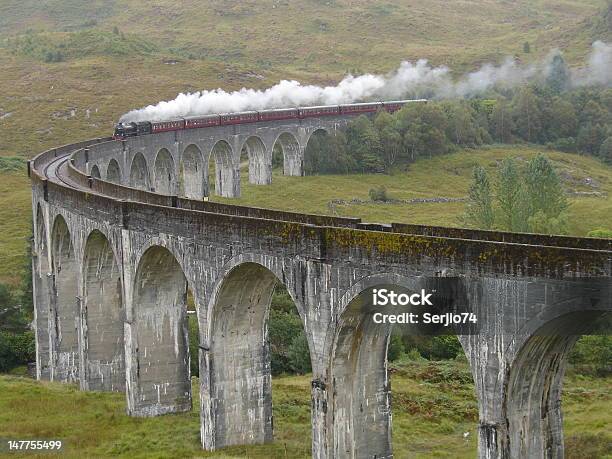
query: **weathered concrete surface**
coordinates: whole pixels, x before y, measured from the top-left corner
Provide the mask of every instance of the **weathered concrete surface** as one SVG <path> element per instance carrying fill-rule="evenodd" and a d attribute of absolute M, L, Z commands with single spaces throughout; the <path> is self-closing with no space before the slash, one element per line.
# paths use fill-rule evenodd
<path fill-rule="evenodd" d="M 54 327 L 50 321 L 52 316 L 51 299 L 52 292 L 49 280 L 51 276 L 51 268 L 49 263 L 50 255 L 47 221 L 43 214 L 43 209 L 40 205 L 34 204 L 33 209 L 35 214 L 33 219 L 36 223 L 32 259 L 33 292 L 34 298 L 34 322 L 36 326 L 36 357 L 37 379 L 51 379 L 51 369 L 53 365 L 51 361 L 51 331 Z"/>
<path fill-rule="evenodd" d="M 118 265 L 118 261 L 109 242 L 101 232 L 93 231 L 86 242 L 83 265 L 82 336 L 83 362 L 81 366 L 86 373 L 81 380 L 86 390 L 125 391 L 124 327 L 125 317 L 122 296 L 121 272 Z"/>
<path fill-rule="evenodd" d="M 172 188 L 199 198 L 199 179 L 208 176 L 185 164 L 208 170 L 202 151 L 221 157 L 217 163 L 228 170 L 219 177 L 218 189 L 233 190 L 240 182 L 231 182 L 242 146 L 253 134 L 254 125 L 236 127 L 235 136 L 221 140 L 208 130 L 147 136 L 126 142 L 97 141 L 45 152 L 31 163 L 35 229 L 34 250 L 38 377 L 65 381 L 79 380 L 83 389 L 119 390 L 124 377 L 128 413 L 147 417 L 191 408 L 186 295 L 191 288 L 198 316 L 202 446 L 210 451 L 229 445 L 272 441 L 273 431 L 267 320 L 273 283 L 283 282 L 297 306 L 308 340 L 312 362 L 312 457 L 392 457 L 390 388 L 386 368 L 387 328 L 374 326 L 363 307 L 370 288 L 387 286 L 411 292 L 438 283 L 464 299 L 481 319 L 481 334 L 460 337 L 472 368 L 479 405 L 479 457 L 487 458 L 556 457 L 563 455 L 560 398 L 564 361 L 576 337 L 601 314 L 612 309 L 612 249 L 610 241 L 521 235 L 436 228 L 366 225 L 352 219 L 313 216 L 187 200 L 148 192 L 155 179 L 155 157 L 164 148 L 172 158 L 175 172 Z M 140 190 L 86 176 L 94 163 L 104 172 L 114 160 L 121 167 L 120 176 L 140 185 Z M 287 127 L 272 125 L 258 134 L 268 152 Z M 304 140 L 308 131 L 298 125 L 295 138 Z M 120 330 L 122 325 L 124 365 L 120 365 Z"/>
<path fill-rule="evenodd" d="M 52 369 L 53 379 L 64 381 L 78 381 L 79 375 L 79 358 L 78 335 L 79 313 L 77 297 L 79 277 L 78 272 L 80 266 L 76 260 L 75 251 L 69 230 L 64 219 L 60 216 L 54 221 L 52 236 L 52 252 L 51 263 L 54 280 L 53 294 L 51 300 L 54 306 L 55 314 L 53 328 L 54 353 L 52 355 Z"/>

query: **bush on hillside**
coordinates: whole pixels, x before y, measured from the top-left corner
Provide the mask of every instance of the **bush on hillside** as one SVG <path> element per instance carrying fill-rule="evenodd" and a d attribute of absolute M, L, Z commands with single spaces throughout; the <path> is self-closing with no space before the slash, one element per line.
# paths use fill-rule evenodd
<path fill-rule="evenodd" d="M 369 189 L 369 196 L 371 201 L 378 202 L 387 202 L 390 200 L 387 194 L 387 190 L 385 186 L 382 185 L 377 187 Z"/>
<path fill-rule="evenodd" d="M 570 367 L 573 372 L 585 375 L 604 377 L 612 376 L 612 336 L 608 335 L 588 335 L 580 338 L 571 352 L 569 358 Z"/>
<path fill-rule="evenodd" d="M 588 232 L 586 237 L 603 238 L 608 238 L 612 239 L 612 230 L 608 229 L 599 228 Z"/>
<path fill-rule="evenodd" d="M 30 362 L 35 361 L 36 356 L 35 351 L 35 339 L 32 331 L 22 333 L 0 332 L 0 372 L 6 372 L 20 365 L 25 365 Z"/>
<path fill-rule="evenodd" d="M 429 336 L 404 336 L 402 339 L 405 350 L 416 350 L 423 357 L 429 360 L 441 360 L 454 359 L 463 353 L 463 349 L 458 339 L 455 335 Z"/>

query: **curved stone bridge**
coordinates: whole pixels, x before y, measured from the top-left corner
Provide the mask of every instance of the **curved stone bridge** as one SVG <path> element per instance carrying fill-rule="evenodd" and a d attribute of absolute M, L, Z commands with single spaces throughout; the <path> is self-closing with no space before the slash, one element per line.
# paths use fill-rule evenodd
<path fill-rule="evenodd" d="M 188 291 L 193 295 L 199 326 L 199 362 L 202 447 L 211 450 L 231 445 L 273 441 L 270 357 L 266 322 L 274 284 L 283 282 L 297 307 L 307 336 L 312 363 L 312 453 L 315 458 L 384 458 L 392 456 L 390 385 L 385 368 L 389 328 L 375 326 L 361 307 L 371 288 L 385 286 L 405 291 L 436 288 L 452 298 L 463 297 L 481 319 L 480 334 L 459 337 L 470 362 L 479 405 L 479 455 L 483 458 L 563 457 L 563 442 L 560 397 L 565 361 L 573 343 L 599 316 L 612 309 L 612 241 L 466 230 L 398 224 L 382 225 L 363 223 L 358 219 L 310 215 L 206 202 L 208 156 L 216 162 L 216 190 L 227 197 L 239 194 L 239 153 L 245 145 L 249 153 L 250 180 L 269 184 L 272 146 L 280 141 L 284 152 L 286 174 L 302 175 L 303 152 L 309 136 L 318 129 L 334 130 L 344 121 L 327 118 L 294 125 L 281 122 L 184 131 L 136 137 L 122 141 L 96 139 L 46 151 L 29 163 L 33 200 L 34 236 L 33 257 L 38 378 L 78 383 L 83 390 L 125 391 L 130 416 L 152 416 L 188 410 L 192 407 L 186 306 Z"/>
<path fill-rule="evenodd" d="M 120 150 L 102 155 L 93 155 L 87 160 L 88 172 L 94 177 L 165 195 L 180 195 L 188 198 L 200 200 L 209 194 L 209 166 L 214 163 L 215 177 L 215 194 L 226 197 L 240 197 L 240 160 L 242 151 L 246 151 L 249 162 L 249 181 L 254 184 L 265 185 L 272 182 L 272 159 L 274 146 L 279 146 L 283 153 L 284 175 L 304 176 L 304 153 L 309 140 L 317 130 L 333 135 L 337 129 L 344 128 L 352 117 L 347 114 L 316 119 L 311 118 L 262 122 L 173 131 L 157 134 L 157 144 L 153 149 L 147 136 L 136 137 L 116 147 Z"/>

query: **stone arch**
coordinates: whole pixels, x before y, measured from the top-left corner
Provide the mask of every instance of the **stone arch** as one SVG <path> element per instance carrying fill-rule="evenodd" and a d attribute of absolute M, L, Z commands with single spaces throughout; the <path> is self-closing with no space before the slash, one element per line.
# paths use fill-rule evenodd
<path fill-rule="evenodd" d="M 91 169 L 90 174 L 90 176 L 95 178 L 100 179 L 101 177 L 100 169 L 99 169 L 98 165 L 94 165 Z"/>
<path fill-rule="evenodd" d="M 267 325 L 272 293 L 279 278 L 270 269 L 254 261 L 246 261 L 232 267 L 218 283 L 209 302 L 207 333 L 209 340 L 209 350 L 204 361 L 209 363 L 207 384 L 211 395 L 202 399 L 203 426 L 202 437 L 204 447 L 210 450 L 231 445 L 261 443 L 271 441 L 273 437 L 270 352 Z"/>
<path fill-rule="evenodd" d="M 86 387 L 91 390 L 118 391 L 125 391 L 124 327 L 125 315 L 122 294 L 122 276 L 115 254 L 109 241 L 100 231 L 95 230 L 90 233 L 85 246 L 83 268 L 83 311 L 85 330 L 84 334 L 86 343 L 85 370 Z"/>
<path fill-rule="evenodd" d="M 272 155 L 268 153 L 264 143 L 258 136 L 250 136 L 243 144 L 242 149 L 246 149 L 248 156 L 248 165 L 249 183 L 260 185 L 267 185 L 271 183 L 272 179 Z"/>
<path fill-rule="evenodd" d="M 49 261 L 48 252 L 47 231 L 42 207 L 39 203 L 36 207 L 35 245 L 33 252 L 33 287 L 35 299 L 35 311 L 34 309 L 36 332 L 36 337 L 37 379 L 50 380 L 51 352 L 51 338 L 50 334 L 51 328 L 49 322 L 51 316 L 51 294 L 49 278 Z"/>
<path fill-rule="evenodd" d="M 182 269 L 174 255 L 163 246 L 151 246 L 141 256 L 136 273 L 133 291 L 133 312 L 136 338 L 137 382 L 137 393 L 133 396 L 138 402 L 137 415 L 148 416 L 181 411 L 191 410 L 191 399 L 190 368 L 186 305 L 187 297 L 187 281 Z"/>
<path fill-rule="evenodd" d="M 508 451 L 502 452 L 510 457 L 540 457 L 555 458 L 564 456 L 563 421 L 561 405 L 561 395 L 565 369 L 569 354 L 581 335 L 590 332 L 598 320 L 606 313 L 602 311 L 588 310 L 561 315 L 543 325 L 526 339 L 520 348 L 509 369 L 508 382 L 504 395 L 505 416 L 508 438 L 504 443 Z"/>
<path fill-rule="evenodd" d="M 107 168 L 106 177 L 107 181 L 119 184 L 122 182 L 122 176 L 121 169 L 117 160 L 112 158 L 109 163 Z"/>
<path fill-rule="evenodd" d="M 54 347 L 56 350 L 54 358 L 56 368 L 52 379 L 67 382 L 76 382 L 79 378 L 79 357 L 78 340 L 79 308 L 77 302 L 79 273 L 74 250 L 69 229 L 63 217 L 59 214 L 55 219 L 52 234 L 52 270 L 54 278 L 56 343 Z"/>
<path fill-rule="evenodd" d="M 209 168 L 211 163 L 211 158 L 214 162 L 215 178 L 215 194 L 219 196 L 228 197 L 240 197 L 240 174 L 239 167 L 235 166 L 233 150 L 230 144 L 224 140 L 218 140 L 211 150 L 209 157 Z"/>
<path fill-rule="evenodd" d="M 331 363 L 333 388 L 329 391 L 335 394 L 332 401 L 332 407 L 336 420 L 333 424 L 333 457 L 392 457 L 391 430 L 391 410 L 390 387 L 387 371 L 387 350 L 392 328 L 388 325 L 375 324 L 371 318 L 372 313 L 368 305 L 374 287 L 406 292 L 406 288 L 397 286 L 410 285 L 408 280 L 396 275 L 380 275 L 363 279 L 355 285 L 345 294 L 340 302 L 341 311 L 339 315 L 338 325 L 332 345 Z"/>
<path fill-rule="evenodd" d="M 305 145 L 307 146 L 310 141 L 313 137 L 315 135 L 335 135 L 335 131 L 332 130 L 327 127 L 323 126 L 314 129 L 310 132 L 307 134 Z"/>
<path fill-rule="evenodd" d="M 201 200 L 205 194 L 205 185 L 206 181 L 204 175 L 205 172 L 204 163 L 201 151 L 195 144 L 190 144 L 184 149 L 182 157 L 179 176 L 179 186 L 181 195 L 189 199 L 194 199 Z"/>
<path fill-rule="evenodd" d="M 304 166 L 304 175 L 314 175 L 321 171 L 325 166 L 325 162 L 327 158 L 321 157 L 321 154 L 325 155 L 325 142 L 329 140 L 329 135 L 327 130 L 323 128 L 318 128 L 309 135 L 305 145 L 303 162 Z"/>
<path fill-rule="evenodd" d="M 170 153 L 165 147 L 159 150 L 156 156 L 154 164 L 154 182 L 155 192 L 166 195 L 174 195 L 175 183 L 176 183 L 174 162 Z"/>
<path fill-rule="evenodd" d="M 273 145 L 279 144 L 283 153 L 283 167 L 284 175 L 293 176 L 303 176 L 303 151 L 296 137 L 292 134 L 288 132 L 283 132 L 278 136 Z"/>
<path fill-rule="evenodd" d="M 457 283 L 462 281 L 455 277 L 440 278 L 421 276 L 409 277 L 392 273 L 382 273 L 361 278 L 349 288 L 338 302 L 338 318 L 334 333 L 329 335 L 330 358 L 328 374 L 331 387 L 327 388 L 328 398 L 328 409 L 333 415 L 331 447 L 331 457 L 392 457 L 391 428 L 391 407 L 390 384 L 387 368 L 387 352 L 392 330 L 391 324 L 375 323 L 373 319 L 376 312 L 381 312 L 381 307 L 372 305 L 373 289 L 388 289 L 400 294 L 410 294 L 422 291 L 437 291 L 434 305 L 447 305 L 441 302 L 456 293 Z M 401 306 L 394 312 L 411 312 L 407 306 Z M 385 306 L 384 311 L 391 312 L 390 306 Z M 421 326 L 417 325 L 415 331 L 421 331 Z"/>
<path fill-rule="evenodd" d="M 143 190 L 150 191 L 150 181 L 148 168 L 146 160 L 142 153 L 139 152 L 135 154 L 130 167 L 130 187 L 137 188 Z"/>

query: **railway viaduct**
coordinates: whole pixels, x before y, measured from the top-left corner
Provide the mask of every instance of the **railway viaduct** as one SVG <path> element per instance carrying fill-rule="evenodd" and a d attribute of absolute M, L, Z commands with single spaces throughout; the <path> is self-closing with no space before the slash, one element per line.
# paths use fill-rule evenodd
<path fill-rule="evenodd" d="M 566 357 L 579 335 L 586 333 L 599 316 L 612 310 L 612 240 L 502 233 L 399 224 L 384 225 L 364 223 L 357 219 L 311 215 L 206 202 L 208 158 L 216 162 L 216 191 L 223 196 L 239 196 L 239 153 L 245 147 L 249 154 L 249 180 L 263 185 L 271 181 L 271 152 L 275 141 L 283 146 L 286 175 L 302 175 L 304 149 L 310 135 L 320 128 L 332 132 L 347 120 L 327 118 L 290 123 L 276 122 L 180 131 L 130 138 L 126 140 L 96 139 L 45 151 L 28 164 L 32 185 L 34 229 L 33 260 L 38 379 L 79 383 L 82 390 L 125 391 L 129 416 L 154 416 L 189 410 L 192 405 L 186 305 L 188 291 L 193 295 L 199 327 L 199 372 L 202 446 L 206 449 L 273 441 L 270 352 L 267 336 L 267 317 L 274 284 L 283 283 L 296 304 L 307 337 L 312 363 L 312 456 L 318 458 L 391 458 L 391 388 L 387 373 L 386 352 L 390 328 L 374 324 L 365 307 L 371 289 L 383 286 L 406 292 L 434 289 L 449 301 L 464 302 L 479 316 L 479 333 L 459 337 L 472 369 L 479 406 L 479 454 L 481 458 L 563 457 L 561 390 Z"/>
<path fill-rule="evenodd" d="M 344 128 L 351 116 L 327 116 L 321 119 L 307 119 L 212 127 L 169 132 L 157 134 L 159 138 L 159 148 L 149 148 L 147 136 L 133 138 L 130 142 L 116 145 L 122 150 L 112 154 L 94 155 L 86 161 L 89 172 L 93 177 L 167 195 L 179 195 L 188 198 L 200 200 L 212 191 L 209 182 L 209 166 L 214 163 L 214 194 L 225 197 L 240 197 L 240 167 L 241 153 L 246 152 L 249 160 L 249 182 L 263 186 L 272 182 L 272 160 L 274 145 L 282 150 L 284 174 L 290 176 L 304 176 L 304 154 L 309 140 L 316 131 L 333 135 L 337 129 Z"/>

